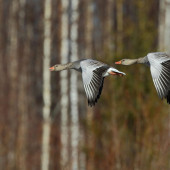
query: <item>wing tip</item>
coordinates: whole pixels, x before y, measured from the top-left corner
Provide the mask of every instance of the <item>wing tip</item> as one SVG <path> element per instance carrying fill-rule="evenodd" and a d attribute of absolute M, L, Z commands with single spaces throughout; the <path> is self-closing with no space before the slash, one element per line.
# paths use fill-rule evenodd
<path fill-rule="evenodd" d="M 166 95 L 167 103 L 170 104 L 170 91 L 169 89 L 167 96 Z"/>
<path fill-rule="evenodd" d="M 96 105 L 94 104 L 97 102 L 88 100 L 88 106 L 92 107 Z"/>

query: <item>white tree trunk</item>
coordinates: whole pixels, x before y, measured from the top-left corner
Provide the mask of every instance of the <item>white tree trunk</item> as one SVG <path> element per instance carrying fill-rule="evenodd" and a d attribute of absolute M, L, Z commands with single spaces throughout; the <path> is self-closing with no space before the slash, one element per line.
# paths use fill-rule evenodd
<path fill-rule="evenodd" d="M 159 19 L 159 50 L 163 51 L 163 50 L 169 53 L 170 55 L 170 0 L 160 0 L 160 4 Z M 169 131 L 170 132 L 170 113 L 169 116 L 167 120 L 167 128 Z M 170 133 L 167 135 L 170 137 Z"/>
<path fill-rule="evenodd" d="M 170 54 L 170 0 L 166 0 L 165 3 L 165 33 L 164 38 L 165 36 L 164 40 L 165 38 L 165 50 L 169 52 Z"/>
<path fill-rule="evenodd" d="M 72 153 L 71 154 L 72 170 L 77 170 L 78 168 L 78 154 L 79 136 L 79 124 L 78 105 L 78 83 L 77 85 L 78 80 L 77 73 L 75 73 L 74 70 L 71 74 L 70 84 L 71 84 L 70 88 L 71 106 L 71 149 Z M 73 61 L 78 60 L 78 46 L 77 42 L 78 30 L 78 22 L 77 24 L 78 18 L 78 0 L 72 0 L 71 18 L 71 23 L 72 23 L 70 32 L 71 31 L 70 35 L 71 39 L 71 60 Z"/>
<path fill-rule="evenodd" d="M 68 110 L 68 73 L 67 71 L 64 71 L 60 72 L 60 76 L 61 98 L 61 142 L 62 146 L 61 151 L 61 164 L 62 168 L 68 164 L 68 154 L 69 156 L 68 149 Z M 68 62 L 68 42 L 69 44 L 68 37 L 68 11 L 67 13 L 69 1 L 67 0 L 62 0 L 62 14 L 61 33 L 61 42 L 62 40 L 61 47 L 61 63 L 65 64 L 66 63 Z"/>
<path fill-rule="evenodd" d="M 92 45 L 93 33 L 94 27 L 93 23 L 94 17 L 93 12 L 94 14 L 94 7 L 93 0 L 88 0 L 87 15 L 87 25 L 86 40 L 87 50 L 86 48 L 85 54 L 86 56 L 84 57 L 92 57 L 93 52 L 92 51 Z M 87 123 L 88 121 L 89 125 L 91 125 L 93 120 L 93 111 L 94 111 L 91 107 L 87 107 Z M 86 166 L 85 169 L 94 169 L 94 159 L 91 158 L 90 160 L 86 162 Z M 88 139 L 89 139 L 91 140 L 88 140 L 88 144 L 87 145 L 84 141 L 85 146 L 93 147 L 94 145 L 93 146 L 94 142 L 93 144 L 94 137 L 92 134 L 88 135 Z"/>
<path fill-rule="evenodd" d="M 50 133 L 51 129 L 50 116 L 51 96 L 50 91 L 51 93 L 50 78 L 50 72 L 49 70 L 50 64 L 51 38 L 51 12 L 52 4 L 51 0 L 45 0 L 44 5 L 44 42 L 43 51 L 44 55 L 43 64 L 43 98 L 44 102 L 43 111 L 43 119 L 44 117 L 42 140 L 42 148 L 41 169 L 43 170 L 47 170 L 49 169 L 49 165 L 50 147 Z"/>
<path fill-rule="evenodd" d="M 159 36 L 158 40 L 159 44 L 159 49 L 160 51 L 164 50 L 164 45 L 165 47 L 164 43 L 165 43 L 164 39 L 165 29 L 165 0 L 160 0 L 159 9 L 159 33 L 158 38 Z"/>
<path fill-rule="evenodd" d="M 170 53 L 170 47 L 169 49 L 170 41 L 170 0 L 160 0 L 160 4 L 159 17 L 159 50 L 164 51 L 166 51 Z"/>
<path fill-rule="evenodd" d="M 165 36 L 164 40 L 165 38 L 165 45 L 164 43 L 165 47 L 165 52 L 166 50 L 169 54 L 170 56 L 170 0 L 166 0 L 165 3 L 165 33 L 164 38 Z M 167 124 L 168 128 L 166 129 L 169 129 L 169 133 L 168 135 L 170 138 L 170 113 L 169 116 L 167 120 Z"/>

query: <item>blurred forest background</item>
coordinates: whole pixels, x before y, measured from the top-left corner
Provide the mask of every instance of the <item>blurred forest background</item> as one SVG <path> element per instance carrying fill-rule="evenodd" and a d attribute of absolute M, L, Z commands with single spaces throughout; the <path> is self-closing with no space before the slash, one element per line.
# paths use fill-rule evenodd
<path fill-rule="evenodd" d="M 118 69 L 127 73 L 125 77 L 115 77 L 111 76 L 105 79 L 103 91 L 100 99 L 94 108 L 88 107 L 86 98 L 81 79 L 81 75 L 75 71 L 50 72 L 49 67 L 57 63 L 65 63 L 83 58 L 92 58 L 113 65 L 115 61 L 125 58 L 135 58 L 144 56 L 150 52 L 170 50 L 170 0 L 44 0 L 0 0 L 0 170 L 7 170 L 80 170 L 166 170 L 170 169 L 170 109 L 165 100 L 161 101 L 158 97 L 148 68 L 142 65 L 127 67 L 119 66 Z"/>

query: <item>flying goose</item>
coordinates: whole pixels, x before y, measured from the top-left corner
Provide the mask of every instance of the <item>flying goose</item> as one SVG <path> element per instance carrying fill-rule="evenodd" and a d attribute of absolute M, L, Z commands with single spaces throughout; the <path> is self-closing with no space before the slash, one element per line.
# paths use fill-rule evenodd
<path fill-rule="evenodd" d="M 145 64 L 150 67 L 151 75 L 158 95 L 161 99 L 166 98 L 168 103 L 170 104 L 170 57 L 167 53 L 163 52 L 155 52 L 151 53 L 148 53 L 146 57 L 135 59 L 123 59 L 117 62 L 115 62 L 115 64 L 130 65 L 134 64 L 139 63 Z"/>
<path fill-rule="evenodd" d="M 88 100 L 88 105 L 92 106 L 91 107 L 95 105 L 101 94 L 103 86 L 104 78 L 109 75 L 117 75 L 122 76 L 126 74 L 122 72 L 121 72 L 113 67 L 99 61 L 98 61 L 91 59 L 84 59 L 80 60 L 72 62 L 65 64 L 58 64 L 53 66 L 49 68 L 52 71 L 60 71 L 69 69 L 73 69 L 82 73 L 82 78 L 86 95 Z"/>

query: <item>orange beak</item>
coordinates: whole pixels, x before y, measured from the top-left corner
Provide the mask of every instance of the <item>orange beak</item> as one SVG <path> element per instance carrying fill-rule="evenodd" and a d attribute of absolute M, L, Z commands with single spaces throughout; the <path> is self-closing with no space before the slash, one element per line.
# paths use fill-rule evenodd
<path fill-rule="evenodd" d="M 115 62 L 115 64 L 121 64 L 121 61 L 117 61 L 119 62 Z"/>
<path fill-rule="evenodd" d="M 49 68 L 51 70 L 49 71 L 54 71 L 54 66 L 53 66 Z"/>

